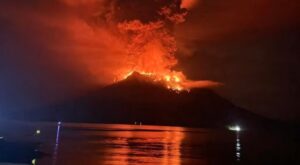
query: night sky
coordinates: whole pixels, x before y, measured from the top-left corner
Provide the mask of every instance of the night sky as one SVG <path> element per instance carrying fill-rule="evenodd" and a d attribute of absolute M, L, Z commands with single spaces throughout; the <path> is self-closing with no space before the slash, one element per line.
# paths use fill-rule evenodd
<path fill-rule="evenodd" d="M 124 58 L 122 52 L 125 48 L 112 35 L 111 27 L 116 21 L 137 18 L 143 21 L 150 21 L 158 17 L 154 13 L 159 6 L 172 0 L 161 2 L 157 0 L 34 0 L 1 0 L 0 5 L 0 113 L 18 109 L 23 110 L 41 107 L 80 95 L 89 90 L 109 83 L 114 77 L 113 72 L 123 65 Z M 196 80 L 211 80 L 223 83 L 225 85 L 216 89 L 221 95 L 238 105 L 259 114 L 274 118 L 289 120 L 300 120 L 300 59 L 299 55 L 300 51 L 300 4 L 298 0 L 201 0 L 191 6 L 185 22 L 173 28 L 178 44 L 179 49 L 176 55 L 179 60 L 176 69 L 182 70 L 188 78 Z M 108 14 L 114 7 L 114 17 L 110 18 Z M 104 23 L 102 17 L 112 21 Z"/>

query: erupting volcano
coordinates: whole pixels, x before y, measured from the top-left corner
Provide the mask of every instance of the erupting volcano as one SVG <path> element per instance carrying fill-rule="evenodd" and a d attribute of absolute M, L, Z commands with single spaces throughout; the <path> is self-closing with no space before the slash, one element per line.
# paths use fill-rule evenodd
<path fill-rule="evenodd" d="M 155 82 L 160 83 L 165 86 L 169 89 L 176 90 L 176 91 L 180 91 L 184 89 L 189 89 L 188 86 L 184 86 L 184 84 L 182 80 L 184 78 L 185 82 L 186 81 L 184 76 L 181 72 L 177 72 L 173 71 L 173 72 L 163 75 L 165 74 L 160 74 L 148 72 L 136 72 L 138 73 L 144 76 L 149 78 L 151 80 Z M 127 79 L 127 78 L 135 73 L 134 71 L 132 71 L 126 75 L 125 76 L 124 78 Z"/>
<path fill-rule="evenodd" d="M 184 59 L 189 51 L 186 51 L 189 41 L 180 37 L 193 38 L 177 27 L 183 25 L 191 12 L 196 0 L 98 0 L 82 1 L 60 0 L 63 6 L 67 6 L 68 10 L 59 21 L 54 18 L 49 27 L 63 25 L 63 33 L 67 39 L 48 46 L 54 51 L 64 55 L 63 64 L 70 64 L 79 80 L 87 80 L 86 90 L 66 100 L 59 101 L 37 110 L 33 108 L 25 113 L 10 111 L 7 116 L 24 119 L 81 122 L 116 123 L 132 124 L 138 121 L 150 125 L 170 125 L 200 127 L 223 127 L 237 122 L 244 127 L 258 123 L 264 120 L 258 116 L 239 107 L 209 88 L 219 86 L 220 83 L 207 80 L 196 81 L 188 79 L 190 72 L 184 73 L 180 68 L 189 70 L 184 65 Z M 36 22 L 40 23 L 45 21 L 38 16 Z M 187 47 L 183 46 L 187 41 Z M 39 96 L 45 96 L 44 92 Z M 59 60 L 63 60 L 59 55 Z M 71 84 L 77 84 L 72 81 Z"/>
<path fill-rule="evenodd" d="M 162 84 L 169 89 L 177 91 L 188 90 L 195 87 L 206 87 L 217 86 L 220 84 L 209 81 L 192 81 L 187 79 L 183 72 L 172 69 L 177 65 L 178 61 L 176 58 L 177 46 L 175 38 L 172 31 L 173 27 L 185 21 L 185 18 L 188 13 L 187 9 L 181 7 L 181 1 L 175 1 L 168 5 L 162 7 L 156 12 L 157 16 L 156 20 L 146 22 L 136 19 L 119 22 L 117 25 L 121 37 L 126 46 L 127 66 L 122 72 L 120 76 L 118 76 L 117 81 L 125 79 L 133 73 L 135 72 L 148 77 L 155 82 L 161 83 Z"/>

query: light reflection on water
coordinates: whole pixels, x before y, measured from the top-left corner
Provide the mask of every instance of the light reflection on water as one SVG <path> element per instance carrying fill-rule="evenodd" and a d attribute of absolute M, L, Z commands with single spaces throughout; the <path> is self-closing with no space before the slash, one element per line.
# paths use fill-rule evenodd
<path fill-rule="evenodd" d="M 56 164 L 57 160 L 58 151 L 60 136 L 61 122 L 58 122 L 57 125 L 56 133 L 56 137 L 55 142 L 54 149 L 52 157 L 53 158 L 52 163 L 53 161 L 52 165 L 56 165 L 57 163 Z"/>
<path fill-rule="evenodd" d="M 63 124 L 61 129 L 61 125 L 57 125 L 56 137 L 55 141 L 54 150 L 51 157 L 45 157 L 37 161 L 41 164 L 47 164 L 51 161 L 53 165 L 70 164 L 76 165 L 77 164 L 106 164 L 117 165 L 121 164 L 125 165 L 138 164 L 159 164 L 166 165 L 170 164 L 174 165 L 178 165 L 182 164 L 182 143 L 184 140 L 188 130 L 184 128 L 178 127 L 148 126 L 122 125 L 85 125 Z M 47 151 L 47 146 L 44 146 L 43 150 Z M 203 162 L 203 160 L 198 160 L 198 162 Z"/>
<path fill-rule="evenodd" d="M 12 141 L 32 141 L 42 143 L 38 150 L 47 154 L 41 158 L 33 158 L 32 161 L 38 165 L 84 165 L 105 164 L 116 165 L 155 164 L 160 164 L 165 165 L 170 164 L 175 165 L 186 164 L 190 165 L 197 164 L 205 165 L 206 164 L 231 164 L 236 161 L 235 138 L 235 133 L 227 131 L 208 129 L 193 129 L 180 127 L 133 125 L 85 124 L 52 123 L 9 122 L 10 130 L 5 127 L 0 127 L 6 138 Z M 36 128 L 42 131 L 39 135 L 35 135 Z"/>
<path fill-rule="evenodd" d="M 240 132 L 236 132 L 236 161 L 239 162 L 241 158 L 241 147 L 240 136 Z"/>
<path fill-rule="evenodd" d="M 291 164 L 299 159 L 298 155 L 299 145 L 296 138 L 287 137 L 281 132 L 277 134 L 266 132 L 254 132 L 248 131 L 234 132 L 225 130 L 207 129 L 194 129 L 177 127 L 126 125 L 83 124 L 36 123 L 24 122 L 5 122 L 0 123 L 0 131 L 5 138 L 13 142 L 41 142 L 40 151 L 47 154 L 43 157 L 35 157 L 29 160 L 38 165 L 91 165 L 98 164 L 121 165 L 150 164 L 198 165 L 255 164 Z M 40 134 L 36 135 L 36 129 L 41 130 Z M 2 163 L 0 158 L 0 164 Z"/>

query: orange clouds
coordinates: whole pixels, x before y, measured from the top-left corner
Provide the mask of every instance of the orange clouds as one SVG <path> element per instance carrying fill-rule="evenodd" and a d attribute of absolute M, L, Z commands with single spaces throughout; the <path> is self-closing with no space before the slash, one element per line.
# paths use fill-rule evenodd
<path fill-rule="evenodd" d="M 181 7 L 181 8 L 190 9 L 196 6 L 197 4 L 200 0 L 182 0 Z"/>
<path fill-rule="evenodd" d="M 135 68 L 142 70 L 146 68 L 147 71 L 164 70 L 170 71 L 177 63 L 176 57 L 174 56 L 177 50 L 176 40 L 173 36 L 173 28 L 174 24 L 184 23 L 187 11 L 180 9 L 179 1 L 170 0 L 161 2 L 149 0 L 144 1 L 149 6 L 146 6 L 138 0 L 125 1 L 121 0 L 104 0 L 100 1 L 96 0 L 71 0 L 43 1 L 31 0 L 31 3 L 25 3 L 8 2 L 2 5 L 5 17 L 13 22 L 17 31 L 30 43 L 38 43 L 37 47 L 48 51 L 49 53 L 43 54 L 45 60 L 52 61 L 59 68 L 63 68 L 69 71 L 73 74 L 77 74 L 91 84 L 106 84 L 112 82 L 126 71 Z M 150 30 L 149 32 L 141 33 L 136 37 L 152 34 L 159 34 L 144 38 L 146 43 L 142 47 L 141 51 L 145 51 L 142 56 L 130 57 L 133 51 L 129 47 L 131 42 L 128 38 L 131 32 L 123 33 L 118 25 L 134 20 L 140 20 L 140 24 L 149 26 L 149 22 L 161 22 L 163 27 L 159 27 L 158 30 Z M 184 1 L 182 5 L 187 8 L 195 4 L 196 1 Z M 140 16 L 139 10 L 143 10 L 147 10 L 147 15 Z"/>

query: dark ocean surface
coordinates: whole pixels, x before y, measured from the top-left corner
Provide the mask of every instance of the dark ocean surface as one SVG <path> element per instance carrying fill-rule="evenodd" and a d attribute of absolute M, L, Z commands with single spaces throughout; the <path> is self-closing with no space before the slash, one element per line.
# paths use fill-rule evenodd
<path fill-rule="evenodd" d="M 253 130 L 231 131 L 225 129 L 199 129 L 179 127 L 134 125 L 100 124 L 43 123 L 32 123 L 13 121 L 1 121 L 0 134 L 3 138 L 0 148 L 0 164 L 5 162 L 29 164 L 48 165 L 99 165 L 103 164 L 114 165 L 130 165 L 149 164 L 178 165 L 182 164 L 191 165 L 206 165 L 255 164 L 299 164 L 299 137 L 288 134 L 278 132 L 258 131 Z M 25 158 L 17 154 L 31 153 L 32 147 L 15 148 L 21 144 L 31 144 L 36 149 Z M 14 150 L 24 150 L 24 152 L 14 152 Z"/>

